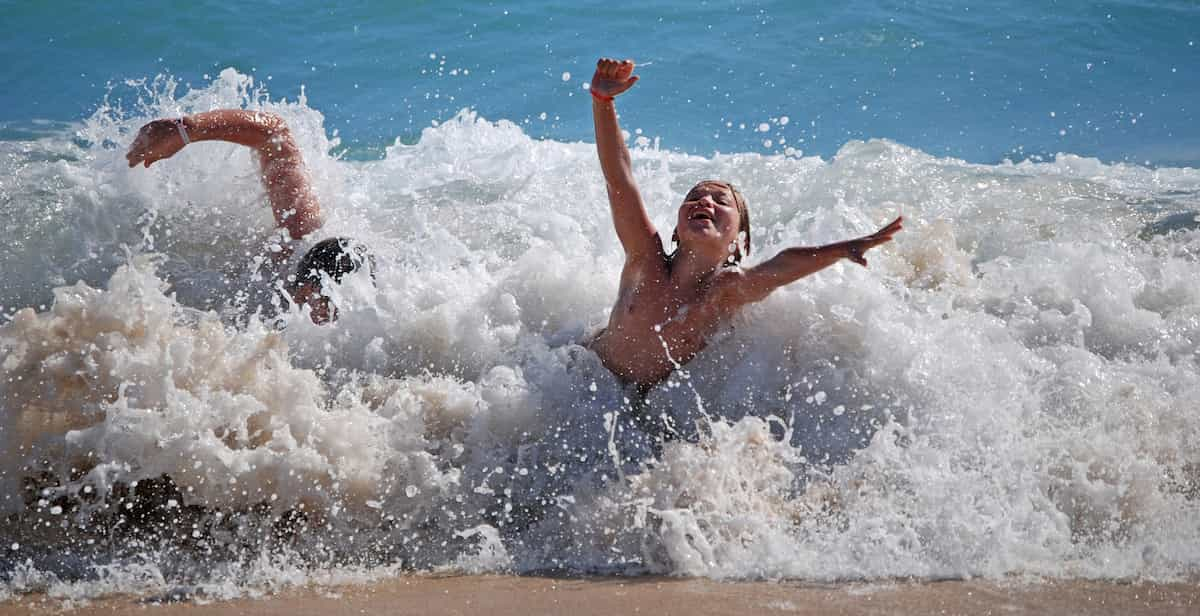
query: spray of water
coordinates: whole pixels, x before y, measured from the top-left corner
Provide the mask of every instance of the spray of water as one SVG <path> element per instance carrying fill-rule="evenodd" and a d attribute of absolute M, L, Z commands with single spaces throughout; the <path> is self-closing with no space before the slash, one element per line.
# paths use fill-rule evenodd
<path fill-rule="evenodd" d="M 622 262 L 591 145 L 532 140 L 515 125 L 465 112 L 370 162 L 337 159 L 320 113 L 300 101 L 273 100 L 248 77 L 232 71 L 182 95 L 169 77 L 117 86 L 143 95 L 133 107 L 103 106 L 71 136 L 0 144 L 1 190 L 11 216 L 0 249 L 6 284 L 0 292 L 0 504 L 5 514 L 0 560 L 3 594 L 38 589 L 73 597 L 124 591 L 150 595 L 181 587 L 222 597 L 305 580 L 367 578 L 403 568 L 652 572 L 731 578 L 869 579 L 893 576 L 1038 575 L 1172 579 L 1193 574 L 1200 563 L 1200 420 L 1191 401 L 1200 395 L 1199 233 L 1183 220 L 1200 209 L 1200 171 L 1111 165 L 1066 154 L 1053 161 L 973 165 L 885 141 L 849 142 L 832 158 L 730 154 L 707 158 L 639 147 L 633 162 L 654 222 L 667 230 L 681 195 L 700 177 L 722 177 L 742 186 L 756 223 L 755 254 L 862 234 L 902 210 L 909 228 L 864 268 L 841 264 L 784 289 L 738 316 L 697 358 L 647 397 L 648 408 L 682 430 L 681 439 L 662 444 L 638 430 L 622 387 L 578 341 L 606 320 Z M 379 263 L 377 284 L 353 276 L 334 292 L 341 319 L 324 328 L 278 300 L 254 265 L 271 238 L 271 218 L 249 154 L 233 146 L 201 143 L 150 169 L 126 170 L 122 150 L 139 124 L 153 117 L 235 106 L 268 109 L 288 119 L 304 152 L 329 220 L 321 236 L 348 235 L 370 244 Z"/>

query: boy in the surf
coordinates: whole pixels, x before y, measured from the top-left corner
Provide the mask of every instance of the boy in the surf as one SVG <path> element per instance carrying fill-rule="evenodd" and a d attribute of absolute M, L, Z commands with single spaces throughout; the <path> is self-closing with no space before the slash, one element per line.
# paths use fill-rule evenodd
<path fill-rule="evenodd" d="M 254 149 L 259 157 L 261 176 L 278 226 L 285 230 L 292 241 L 299 240 L 319 228 L 322 223 L 321 208 L 311 186 L 301 152 L 284 120 L 269 112 L 230 109 L 204 112 L 178 118 L 155 120 L 144 125 L 127 152 L 126 158 L 131 168 L 141 164 L 148 168 L 154 162 L 171 157 L 190 143 L 196 141 L 216 140 L 240 144 Z M 312 322 L 322 324 L 336 319 L 336 309 L 321 289 L 322 274 L 339 283 L 346 274 L 357 270 L 364 264 L 373 271 L 373 258 L 362 245 L 338 236 L 318 242 L 304 256 L 298 265 L 295 280 L 290 280 L 285 287 L 295 304 L 309 306 Z M 293 247 L 286 242 L 282 251 L 272 255 L 278 261 L 287 260 Z"/>
<path fill-rule="evenodd" d="M 630 156 L 620 131 L 613 99 L 635 85 L 634 62 L 600 59 L 590 85 L 597 149 L 607 188 L 615 229 L 626 254 L 618 294 L 606 328 L 589 342 L 589 346 L 619 379 L 636 387 L 642 395 L 700 352 L 717 326 L 744 305 L 765 299 L 773 290 L 846 259 L 866 267 L 865 251 L 889 241 L 902 227 L 899 217 L 872 235 L 822 246 L 789 248 L 755 266 L 743 268 L 738 263 L 750 250 L 750 224 L 744 198 L 728 181 L 703 180 L 689 191 L 678 211 L 672 241 L 678 243 L 676 250 L 668 254 L 643 205 L 632 170 Z"/>

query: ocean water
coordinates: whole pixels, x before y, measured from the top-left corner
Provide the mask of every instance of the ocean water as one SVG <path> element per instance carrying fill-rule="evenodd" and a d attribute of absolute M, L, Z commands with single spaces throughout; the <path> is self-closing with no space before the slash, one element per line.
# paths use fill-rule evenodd
<path fill-rule="evenodd" d="M 205 5 L 181 10 L 80 8 L 66 23 L 28 5 L 6 7 L 6 86 L 0 101 L 0 272 L 0 598 L 34 590 L 73 600 L 124 591 L 150 597 L 251 595 L 290 584 L 364 580 L 408 570 L 700 575 L 719 579 L 1070 578 L 1180 580 L 1200 573 L 1200 286 L 1200 170 L 1196 170 L 1197 10 L 1191 3 L 1059 4 L 1035 13 L 1025 5 L 883 4 L 807 10 L 780 3 L 682 5 L 619 12 L 597 4 L 567 11 L 529 2 L 453 9 L 431 4 L 304 11 Z M 743 188 L 754 224 L 753 262 L 780 249 L 864 234 L 902 212 L 907 229 L 873 256 L 869 270 L 842 263 L 783 289 L 737 316 L 692 363 L 650 394 L 649 404 L 692 432 L 658 452 L 630 422 L 622 387 L 578 341 L 606 320 L 622 265 L 592 144 L 584 84 L 601 52 L 648 60 L 641 82 L 619 102 L 650 217 L 665 230 L 684 192 L 699 178 L 724 177 Z M 145 120 L 221 107 L 267 109 L 286 117 L 302 147 L 328 220 L 320 235 L 352 235 L 372 246 L 380 266 L 377 286 L 353 276 L 336 290 L 341 320 L 321 328 L 293 310 L 269 319 L 246 306 L 262 290 L 251 265 L 269 241 L 271 219 L 250 153 L 231 145 L 201 143 L 150 169 L 128 170 L 122 152 Z"/>
<path fill-rule="evenodd" d="M 528 0 L 517 2 L 346 2 L 334 7 L 319 2 L 257 3 L 252 6 L 200 1 L 167 9 L 138 3 L 55 5 L 40 3 L 5 3 L 0 51 L 4 88 L 0 89 L 0 138 L 40 135 L 92 115 L 106 97 L 132 105 L 137 93 L 109 86 L 169 74 L 182 85 L 203 86 L 226 67 L 254 77 L 277 98 L 297 99 L 302 89 L 351 158 L 376 159 L 399 137 L 410 144 L 431 121 L 446 121 L 468 106 L 487 118 L 512 120 L 531 136 L 569 142 L 592 139 L 584 85 L 599 55 L 630 57 L 643 63 L 638 91 L 622 104 L 632 124 L 665 148 L 708 156 L 720 152 L 784 153 L 788 147 L 829 158 L 851 139 L 887 138 L 933 154 L 986 163 L 1071 153 L 1112 162 L 1196 167 L 1200 158 L 1200 8 L 1187 0 L 1022 2 L 894 1 L 836 3 L 677 1 L 627 7 L 589 0 L 564 6 Z"/>

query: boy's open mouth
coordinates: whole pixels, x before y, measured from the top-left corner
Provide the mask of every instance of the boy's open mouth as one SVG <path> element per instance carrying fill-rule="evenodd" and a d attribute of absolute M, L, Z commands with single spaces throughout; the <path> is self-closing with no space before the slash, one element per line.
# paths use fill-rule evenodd
<path fill-rule="evenodd" d="M 706 220 L 710 221 L 710 222 L 714 220 L 713 216 L 709 213 L 704 211 L 697 211 L 690 214 L 689 220 Z"/>

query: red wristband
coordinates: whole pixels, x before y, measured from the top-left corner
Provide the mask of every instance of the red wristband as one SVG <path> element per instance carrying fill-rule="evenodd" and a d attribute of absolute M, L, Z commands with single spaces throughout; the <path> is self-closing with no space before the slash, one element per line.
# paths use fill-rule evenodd
<path fill-rule="evenodd" d="M 593 90 L 589 90 L 591 95 L 596 99 L 607 102 L 611 102 L 615 99 L 611 96 L 608 96 L 600 94 Z"/>

